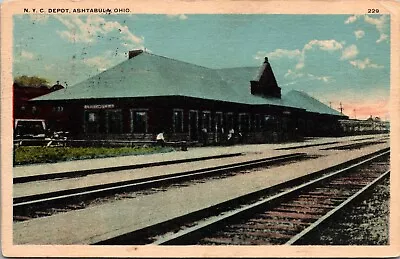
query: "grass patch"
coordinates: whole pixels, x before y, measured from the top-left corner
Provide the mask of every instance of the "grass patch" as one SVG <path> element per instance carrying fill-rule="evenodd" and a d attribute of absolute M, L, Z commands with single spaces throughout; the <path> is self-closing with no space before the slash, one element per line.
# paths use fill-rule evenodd
<path fill-rule="evenodd" d="M 173 148 L 169 147 L 115 147 L 111 148 L 107 147 L 53 147 L 31 146 L 24 146 L 16 148 L 15 152 L 15 158 L 14 165 L 20 165 L 42 163 L 53 163 L 62 161 L 66 161 L 86 159 L 110 157 L 133 155 L 138 155 L 170 152 L 174 150 Z"/>

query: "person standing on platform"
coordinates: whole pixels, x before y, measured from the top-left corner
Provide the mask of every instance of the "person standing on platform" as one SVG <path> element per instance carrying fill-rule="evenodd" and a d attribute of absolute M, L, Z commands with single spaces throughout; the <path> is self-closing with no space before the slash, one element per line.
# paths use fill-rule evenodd
<path fill-rule="evenodd" d="M 164 133 L 163 131 L 161 132 L 156 136 L 156 140 L 157 144 L 161 145 L 163 147 L 165 146 L 165 142 Z"/>
<path fill-rule="evenodd" d="M 202 131 L 202 138 L 203 146 L 206 146 L 208 143 L 208 135 L 207 130 L 206 128 L 202 128 L 201 133 Z"/>
<path fill-rule="evenodd" d="M 233 144 L 234 138 L 234 134 L 235 132 L 233 128 L 232 128 L 228 131 L 227 140 L 229 144 Z"/>

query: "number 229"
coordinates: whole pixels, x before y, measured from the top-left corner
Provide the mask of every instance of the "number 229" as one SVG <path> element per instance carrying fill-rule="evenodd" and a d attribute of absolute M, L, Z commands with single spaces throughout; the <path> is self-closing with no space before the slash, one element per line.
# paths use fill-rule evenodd
<path fill-rule="evenodd" d="M 379 9 L 368 9 L 368 13 L 379 13 Z"/>

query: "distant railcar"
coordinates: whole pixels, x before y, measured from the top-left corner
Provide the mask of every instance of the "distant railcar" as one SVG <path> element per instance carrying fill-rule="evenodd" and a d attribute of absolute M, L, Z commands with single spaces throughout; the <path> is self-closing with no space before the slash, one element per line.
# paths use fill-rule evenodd
<path fill-rule="evenodd" d="M 390 125 L 389 121 L 383 121 L 378 118 L 379 117 L 374 118 L 370 117 L 369 119 L 365 120 L 349 119 L 343 120 L 339 120 L 342 129 L 344 134 L 347 135 L 373 134 L 386 133 L 390 132 Z"/>

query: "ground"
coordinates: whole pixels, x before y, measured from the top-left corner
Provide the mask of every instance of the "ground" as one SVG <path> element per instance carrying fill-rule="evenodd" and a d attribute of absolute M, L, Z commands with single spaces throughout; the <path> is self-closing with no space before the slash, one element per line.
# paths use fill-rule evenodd
<path fill-rule="evenodd" d="M 390 194 L 389 179 L 387 179 L 365 194 L 363 200 L 356 203 L 350 209 L 346 209 L 340 216 L 328 222 L 324 227 L 320 227 L 317 235 L 314 236 L 315 240 L 309 242 L 309 244 L 322 245 L 389 245 L 389 198 Z"/>

